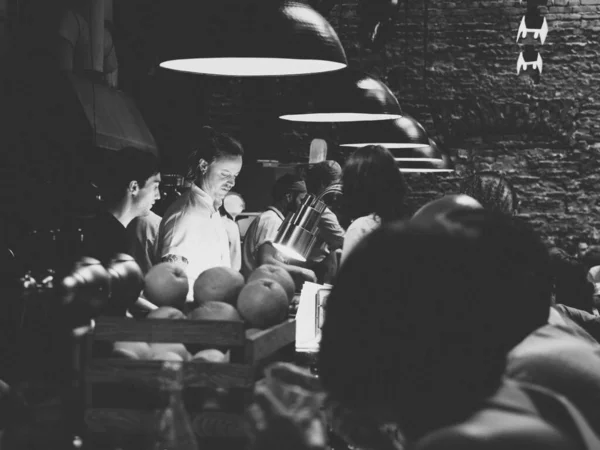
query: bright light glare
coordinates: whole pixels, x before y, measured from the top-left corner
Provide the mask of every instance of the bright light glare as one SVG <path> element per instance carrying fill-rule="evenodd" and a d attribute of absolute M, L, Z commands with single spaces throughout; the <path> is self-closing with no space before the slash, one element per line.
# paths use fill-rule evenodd
<path fill-rule="evenodd" d="M 403 162 L 401 161 L 407 162 L 405 161 L 424 162 L 432 162 L 441 161 L 441 158 L 428 158 L 408 157 L 395 157 L 393 160 Z"/>
<path fill-rule="evenodd" d="M 340 144 L 340 146 L 347 147 L 362 147 L 370 145 L 378 145 L 383 146 L 387 148 L 424 148 L 429 146 L 429 144 L 411 143 L 396 143 L 374 142 L 368 142 L 364 143 L 350 143 Z"/>
<path fill-rule="evenodd" d="M 342 69 L 347 65 L 342 63 L 323 60 L 281 58 L 227 57 L 225 58 L 197 58 L 170 60 L 160 63 L 160 67 L 181 72 L 196 73 L 211 75 L 248 77 L 255 76 L 282 76 L 329 72 Z"/>
<path fill-rule="evenodd" d="M 400 172 L 417 172 L 421 173 L 428 172 L 452 172 L 455 170 L 453 169 L 444 169 L 424 168 L 399 168 Z"/>
<path fill-rule="evenodd" d="M 369 121 L 373 121 L 395 119 L 402 117 L 400 114 L 380 114 L 358 113 L 350 113 L 338 112 L 336 113 L 315 113 L 293 114 L 288 114 L 280 116 L 280 119 L 291 121 L 304 122 L 348 122 Z"/>
<path fill-rule="evenodd" d="M 273 246 L 281 253 L 286 257 L 301 261 L 302 262 L 307 261 L 304 257 L 294 250 L 284 245 L 276 243 L 273 243 Z"/>

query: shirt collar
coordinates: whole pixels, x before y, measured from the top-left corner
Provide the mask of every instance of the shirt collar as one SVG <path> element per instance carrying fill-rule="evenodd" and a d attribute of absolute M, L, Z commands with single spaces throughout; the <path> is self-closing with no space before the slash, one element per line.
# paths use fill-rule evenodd
<path fill-rule="evenodd" d="M 276 213 L 278 217 L 282 220 L 285 220 L 285 218 L 282 212 L 275 207 L 273 206 L 269 206 L 267 209 L 272 211 Z"/>
<path fill-rule="evenodd" d="M 215 200 L 208 194 L 200 188 L 194 183 L 191 188 L 191 192 L 202 201 L 207 204 L 208 204 L 211 209 L 212 214 L 213 213 L 217 212 L 217 207 L 218 202 Z"/>

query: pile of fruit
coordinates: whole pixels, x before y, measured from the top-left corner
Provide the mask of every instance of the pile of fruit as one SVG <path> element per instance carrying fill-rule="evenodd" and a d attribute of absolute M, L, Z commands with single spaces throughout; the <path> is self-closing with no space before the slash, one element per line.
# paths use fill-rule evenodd
<path fill-rule="evenodd" d="M 153 267 L 147 274 L 144 280 L 144 297 L 158 307 L 141 320 L 164 319 L 243 321 L 246 327 L 246 335 L 248 336 L 281 323 L 287 319 L 290 306 L 296 287 L 291 275 L 284 269 L 278 266 L 266 264 L 259 267 L 245 280 L 239 272 L 226 267 L 215 267 L 205 271 L 195 280 L 193 288 L 194 302 L 186 301 L 189 288 L 188 280 L 183 267 L 176 263 L 162 263 Z M 225 348 L 203 348 L 203 346 L 177 343 L 116 342 L 113 349 L 113 357 L 150 360 L 176 360 L 180 361 L 201 360 L 212 362 L 229 362 L 229 351 Z"/>

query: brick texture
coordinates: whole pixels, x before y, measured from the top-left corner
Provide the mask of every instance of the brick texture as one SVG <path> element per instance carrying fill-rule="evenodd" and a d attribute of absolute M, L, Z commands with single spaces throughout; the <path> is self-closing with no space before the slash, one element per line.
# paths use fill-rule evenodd
<path fill-rule="evenodd" d="M 549 242 L 574 251 L 578 243 L 598 244 L 600 237 L 598 190 L 600 186 L 599 154 L 600 150 L 600 62 L 600 0 L 550 0 L 540 11 L 548 21 L 549 31 L 545 44 L 539 48 L 544 64 L 540 84 L 535 84 L 530 76 L 516 76 L 516 63 L 521 47 L 516 42 L 517 30 L 526 8 L 517 1 L 479 1 L 416 0 L 400 2 L 400 17 L 393 26 L 392 37 L 382 51 L 374 52 L 360 48 L 356 1 L 346 1 L 334 7 L 327 17 L 340 36 L 352 65 L 381 78 L 395 93 L 404 111 L 417 119 L 451 154 L 458 168 L 454 174 L 406 174 L 411 188 L 411 204 L 415 208 L 441 195 L 456 192 L 460 178 L 473 171 L 497 171 L 505 173 L 515 186 L 522 203 L 521 216 L 529 220 Z M 244 100 L 245 108 L 240 121 L 248 139 L 260 134 L 262 147 L 259 151 L 266 152 L 281 160 L 307 158 L 310 140 L 318 135 L 326 138 L 333 146 L 331 155 L 341 161 L 348 155 L 335 147 L 337 132 L 336 126 L 283 124 L 274 117 L 273 100 L 297 91 L 299 85 L 305 81 L 278 80 L 267 89 L 248 88 Z M 233 105 L 214 97 L 210 112 L 227 117 Z"/>

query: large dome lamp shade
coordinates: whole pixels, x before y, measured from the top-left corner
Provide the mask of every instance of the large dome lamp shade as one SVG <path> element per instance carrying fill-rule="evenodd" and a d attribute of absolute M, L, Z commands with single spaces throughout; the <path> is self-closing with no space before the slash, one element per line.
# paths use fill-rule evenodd
<path fill-rule="evenodd" d="M 430 147 L 428 134 L 424 127 L 417 121 L 408 115 L 404 115 L 398 119 L 354 124 L 350 127 L 346 127 L 342 133 L 340 146 L 345 147 L 361 147 L 369 145 L 381 145 L 391 150 L 396 149 L 417 149 Z M 409 155 L 412 152 L 404 152 Z M 430 150 L 428 154 L 432 154 Z"/>
<path fill-rule="evenodd" d="M 275 0 L 210 0 L 198 7 L 196 2 L 188 0 L 183 2 L 183 8 L 178 8 L 177 17 L 169 28 L 170 36 L 166 36 L 167 43 L 163 46 L 160 67 L 177 71 L 211 75 L 244 77 L 261 76 L 281 76 L 320 73 L 339 70 L 347 66 L 346 55 L 336 32 L 323 16 L 308 5 L 297 1 Z"/>
<path fill-rule="evenodd" d="M 342 122 L 377 121 L 402 118 L 402 111 L 397 99 L 388 87 L 383 83 L 370 75 L 350 69 L 345 69 L 322 77 L 319 82 L 315 82 L 308 101 L 303 99 L 294 107 L 286 105 L 291 110 L 280 115 L 281 119 L 290 121 L 307 122 Z"/>
<path fill-rule="evenodd" d="M 430 139 L 430 143 L 431 151 L 436 154 L 440 155 L 440 159 L 408 160 L 396 160 L 396 164 L 400 171 L 405 173 L 416 172 L 424 173 L 447 172 L 454 172 L 454 164 L 449 155 L 438 146 L 434 140 Z"/>

